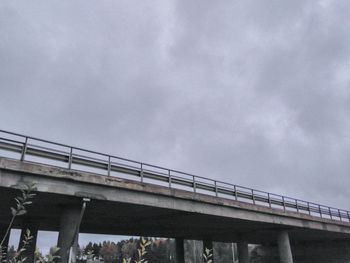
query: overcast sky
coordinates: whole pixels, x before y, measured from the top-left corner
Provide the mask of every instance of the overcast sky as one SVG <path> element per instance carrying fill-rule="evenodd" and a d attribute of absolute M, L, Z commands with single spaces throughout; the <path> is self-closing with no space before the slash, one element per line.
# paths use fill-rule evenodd
<path fill-rule="evenodd" d="M 350 5 L 349 0 L 293 1 L 264 0 L 224 1 L 198 0 L 82 1 L 17 1 L 1 0 L 0 8 L 0 128 L 156 164 L 238 184 L 334 206 L 349 209 L 350 161 Z"/>

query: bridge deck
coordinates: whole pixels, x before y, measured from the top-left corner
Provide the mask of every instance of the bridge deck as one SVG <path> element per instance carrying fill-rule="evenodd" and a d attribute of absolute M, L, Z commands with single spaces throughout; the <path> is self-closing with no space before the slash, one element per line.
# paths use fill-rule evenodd
<path fill-rule="evenodd" d="M 93 200 L 88 205 L 81 227 L 81 232 L 91 233 L 137 235 L 172 237 L 184 237 L 190 239 L 204 239 L 208 237 L 217 241 L 238 241 L 244 234 L 244 239 L 252 243 L 264 243 L 275 242 L 277 232 L 282 229 L 287 229 L 290 234 L 292 241 L 327 240 L 348 240 L 350 236 L 350 223 L 289 211 L 251 204 L 219 197 L 156 185 L 69 169 L 4 158 L 0 158 L 0 197 L 2 201 L 0 205 L 0 223 L 8 222 L 10 215 L 8 205 L 16 194 L 16 188 L 20 183 L 37 181 L 39 193 L 26 216 L 18 219 L 15 223 L 18 228 L 23 222 L 40 222 L 40 230 L 58 230 L 61 211 L 65 206 L 79 206 L 83 197 L 89 197 Z"/>
<path fill-rule="evenodd" d="M 304 214 L 308 214 L 316 217 L 327 218 L 332 220 L 350 222 L 350 212 L 346 210 L 340 209 L 302 200 L 266 192 L 237 185 L 190 174 L 175 170 L 157 166 L 102 153 L 31 137 L 6 131 L 0 130 L 0 156 L 7 157 L 15 157 L 22 161 L 27 160 L 50 165 L 57 165 L 61 167 L 66 167 L 70 170 L 90 171 L 107 176 L 115 176 L 143 182 L 149 182 L 167 187 L 171 189 L 175 188 L 188 190 L 195 193 L 201 193 L 248 203 L 256 205 Z"/>

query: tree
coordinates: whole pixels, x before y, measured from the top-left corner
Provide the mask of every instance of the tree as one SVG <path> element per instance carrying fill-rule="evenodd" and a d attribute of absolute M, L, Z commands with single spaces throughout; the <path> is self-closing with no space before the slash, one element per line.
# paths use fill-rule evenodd
<path fill-rule="evenodd" d="M 106 263 L 112 263 L 117 257 L 117 250 L 116 246 L 114 242 L 107 241 L 104 241 L 99 253 L 100 253 L 103 258 L 105 262 Z"/>
<path fill-rule="evenodd" d="M 99 244 L 95 243 L 94 242 L 92 247 L 93 253 L 95 258 L 100 258 L 100 252 L 101 246 Z"/>

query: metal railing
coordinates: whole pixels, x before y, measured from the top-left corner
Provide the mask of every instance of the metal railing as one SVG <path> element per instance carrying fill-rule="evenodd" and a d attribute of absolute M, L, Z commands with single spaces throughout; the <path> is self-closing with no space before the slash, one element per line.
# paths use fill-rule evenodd
<path fill-rule="evenodd" d="M 0 156 L 12 158 L 10 153 L 15 154 L 18 159 L 22 161 L 30 161 L 45 164 L 53 165 L 58 163 L 65 168 L 75 170 L 92 171 L 107 176 L 115 176 L 119 177 L 125 175 L 132 179 L 137 179 L 142 182 L 148 181 L 171 188 L 178 188 L 192 191 L 196 193 L 204 193 L 219 197 L 223 197 L 262 206 L 316 216 L 317 217 L 340 221 L 350 222 L 350 211 L 318 204 L 289 197 L 262 191 L 241 186 L 183 172 L 137 161 L 63 144 L 37 138 L 16 133 L 0 130 Z"/>

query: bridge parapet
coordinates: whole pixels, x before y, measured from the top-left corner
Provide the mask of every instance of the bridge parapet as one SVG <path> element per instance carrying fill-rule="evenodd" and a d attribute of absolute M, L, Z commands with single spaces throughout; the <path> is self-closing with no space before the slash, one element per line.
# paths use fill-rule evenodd
<path fill-rule="evenodd" d="M 81 171 L 92 172 L 109 177 L 115 176 L 141 182 L 148 182 L 172 189 L 181 189 L 190 191 L 194 193 L 200 193 L 210 195 L 216 197 L 221 197 L 251 204 L 281 210 L 285 212 L 291 212 L 308 215 L 321 218 L 344 222 L 350 222 L 350 213 L 349 211 L 289 197 L 262 191 L 225 182 L 191 174 L 176 170 L 136 161 L 120 157 L 63 144 L 41 139 L 16 133 L 0 130 L 0 157 L 13 158 L 22 161 L 28 161 L 48 165 L 53 165 L 65 168 L 72 171 Z"/>

